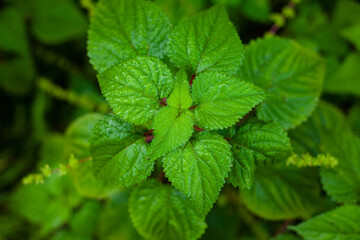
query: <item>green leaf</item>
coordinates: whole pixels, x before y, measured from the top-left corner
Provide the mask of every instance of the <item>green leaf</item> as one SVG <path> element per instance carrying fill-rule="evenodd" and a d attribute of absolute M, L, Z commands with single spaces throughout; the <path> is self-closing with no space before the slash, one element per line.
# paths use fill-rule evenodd
<path fill-rule="evenodd" d="M 192 99 L 190 95 L 189 82 L 188 82 L 186 73 L 184 70 L 180 70 L 177 74 L 175 78 L 175 81 L 173 91 L 167 100 L 167 104 L 171 106 L 172 107 L 179 109 L 187 109 L 191 107 L 192 101 Z"/>
<path fill-rule="evenodd" d="M 265 122 L 254 119 L 250 119 L 247 123 L 239 127 L 235 136 L 230 141 L 234 158 L 233 166 L 229 176 L 230 181 L 234 187 L 239 186 L 243 188 L 250 188 L 252 184 L 255 165 L 261 165 L 284 161 L 291 154 L 292 150 L 289 139 L 286 133 L 279 124 L 272 122 Z"/>
<path fill-rule="evenodd" d="M 326 192 L 335 200 L 342 203 L 354 203 L 360 201 L 360 173 L 360 165 L 358 159 L 360 159 L 360 151 L 359 149 L 360 139 L 352 133 L 341 111 L 333 106 L 325 102 L 320 102 L 319 106 L 309 121 L 289 133 L 296 149 L 297 153 L 306 152 L 310 152 L 313 156 L 322 153 L 329 153 L 338 160 L 338 165 L 332 169 L 321 168 L 321 181 Z"/>
<path fill-rule="evenodd" d="M 213 134 L 206 132 L 204 132 L 199 134 L 195 140 L 190 140 L 185 146 L 171 152 L 163 157 L 163 165 L 166 176 L 175 188 L 179 190 L 189 197 L 191 201 L 200 215 L 205 216 L 209 211 L 216 200 L 224 183 L 230 169 L 232 161 L 232 155 L 230 150 L 230 146 L 225 139 L 218 135 Z"/>
<path fill-rule="evenodd" d="M 131 221 L 130 216 L 128 209 L 130 191 L 125 190 L 111 195 L 111 196 L 105 203 L 100 215 L 98 227 L 97 235 L 99 239 L 110 240 L 116 240 L 120 239 L 127 240 L 143 240 L 133 225 Z"/>
<path fill-rule="evenodd" d="M 168 55 L 172 62 L 180 68 L 186 68 L 190 70 L 195 74 L 205 71 L 217 71 L 233 73 L 239 68 L 243 58 L 243 46 L 233 25 L 229 20 L 224 7 L 218 6 L 200 13 L 193 17 L 182 20 L 176 28 L 169 34 L 168 51 Z"/>
<path fill-rule="evenodd" d="M 360 23 L 360 17 L 359 13 L 360 9 L 360 5 L 357 1 L 353 0 L 341 0 L 343 1 L 338 1 L 336 5 L 334 6 L 333 19 L 333 26 L 338 29 L 342 29 L 346 27 Z"/>
<path fill-rule="evenodd" d="M 331 239 L 342 240 L 354 240 L 359 239 L 360 233 L 360 228 L 359 224 L 360 220 L 360 206 L 343 206 L 335 209 L 331 211 L 321 214 L 302 223 L 296 226 L 292 226 L 291 229 L 295 231 L 300 235 L 306 240 L 327 240 Z"/>
<path fill-rule="evenodd" d="M 360 74 L 360 53 L 352 53 L 347 56 L 341 64 L 331 76 L 327 78 L 324 84 L 324 91 L 329 93 L 338 94 L 352 94 L 356 96 L 360 96 L 360 88 L 359 84 L 355 84 L 356 81 L 358 81 Z"/>
<path fill-rule="evenodd" d="M 92 133 L 92 130 L 98 121 L 103 118 L 103 114 L 89 113 L 78 118 L 69 125 L 65 133 L 65 141 L 66 149 L 61 149 L 66 157 L 62 159 L 63 164 L 68 164 L 69 155 L 73 154 L 80 161 L 90 158 L 90 141 Z M 112 184 L 97 180 L 92 171 L 92 166 L 91 161 L 80 162 L 76 168 L 69 168 L 68 173 L 72 180 L 76 191 L 81 195 L 86 197 L 100 199 L 106 197 L 113 190 L 118 187 Z M 59 148 L 59 144 L 55 147 Z"/>
<path fill-rule="evenodd" d="M 198 105 L 195 110 L 195 117 L 199 122 L 201 127 L 212 130 L 226 128 L 233 125 L 248 112 L 265 98 L 265 94 L 262 89 L 248 82 L 242 81 L 230 75 L 216 72 L 208 72 L 199 75 L 194 81 L 192 89 L 192 95 L 194 102 Z"/>
<path fill-rule="evenodd" d="M 74 187 L 79 195 L 89 198 L 98 199 L 103 199 L 109 196 L 110 193 L 119 187 L 114 184 L 101 181 L 96 178 L 92 170 L 92 161 L 81 162 L 75 169 L 69 169 L 68 174 L 72 179 Z"/>
<path fill-rule="evenodd" d="M 126 121 L 137 125 L 145 123 L 152 119 L 158 111 L 162 99 L 168 96 L 173 86 L 173 80 L 170 71 L 163 62 L 153 57 L 140 56 L 113 67 L 98 76 L 98 78 L 102 92 L 109 104 L 117 115 Z"/>
<path fill-rule="evenodd" d="M 355 104 L 350 108 L 348 117 L 348 121 L 351 126 L 351 127 L 356 135 L 360 137 L 360 106 L 359 104 Z"/>
<path fill-rule="evenodd" d="M 39 225 L 40 229 L 37 233 L 39 237 L 46 238 L 46 235 L 54 231 L 68 222 L 72 216 L 72 209 L 77 207 L 81 201 L 80 196 L 74 191 L 71 179 L 67 176 L 53 176 L 47 178 L 44 184 L 36 185 L 20 185 L 13 193 L 9 202 L 13 211 L 23 217 L 31 223 Z"/>
<path fill-rule="evenodd" d="M 179 114 L 177 110 L 173 108 L 169 107 L 165 107 L 157 114 L 154 120 L 153 126 L 154 132 L 154 139 L 151 143 L 149 150 L 152 159 L 156 159 L 173 150 L 178 147 L 182 146 L 188 141 L 191 136 L 193 132 L 194 118 L 192 113 L 187 110 Z"/>
<path fill-rule="evenodd" d="M 175 0 L 155 0 L 154 2 L 163 9 L 166 14 L 169 18 L 172 23 L 176 24 L 185 17 L 192 16 L 205 7 L 207 1 L 203 0 L 181 0 L 183 1 Z"/>
<path fill-rule="evenodd" d="M 320 187 L 318 183 L 318 177 L 314 169 L 300 169 L 285 167 L 273 167 L 268 166 L 256 168 L 253 187 L 249 190 L 243 189 L 241 191 L 241 197 L 247 208 L 260 217 L 270 220 L 281 220 L 297 218 L 309 218 L 319 207 L 324 205 L 324 202 L 320 198 Z"/>
<path fill-rule="evenodd" d="M 90 61 L 93 65 L 95 69 L 101 73 L 107 69 L 125 60 L 138 55 L 148 55 L 161 58 L 166 52 L 167 35 L 171 28 L 169 20 L 163 12 L 153 3 L 147 1 L 137 0 L 101 0 L 97 6 L 94 16 L 91 19 L 89 34 L 88 46 Z"/>
<path fill-rule="evenodd" d="M 301 240 L 301 238 L 295 235 L 288 233 L 282 233 L 284 234 L 280 234 L 273 238 L 270 239 L 272 240 Z"/>
<path fill-rule="evenodd" d="M 85 202 L 84 203 L 79 210 L 74 213 L 76 214 L 73 215 L 69 224 L 72 230 L 76 233 L 82 236 L 91 237 L 94 233 L 96 229 L 101 209 L 101 207 L 100 203 L 94 200 L 89 200 Z"/>
<path fill-rule="evenodd" d="M 86 18 L 80 9 L 73 1 L 69 0 L 32 0 L 33 5 L 33 9 L 31 13 L 33 14 L 32 23 L 32 30 L 35 36 L 41 41 L 48 44 L 56 44 L 71 40 L 86 35 L 87 23 Z"/>
<path fill-rule="evenodd" d="M 241 11 L 245 16 L 251 20 L 252 20 L 265 23 L 269 21 L 271 9 L 269 0 L 244 0 L 241 4 Z"/>
<path fill-rule="evenodd" d="M 93 158 L 93 172 L 97 178 L 106 182 L 111 182 L 125 186 L 131 186 L 147 178 L 151 173 L 153 169 L 154 161 L 151 161 L 146 158 L 148 145 L 142 135 L 136 132 L 134 128 L 129 123 L 125 122 L 113 115 L 107 115 L 104 119 L 99 121 L 94 128 L 93 133 L 93 137 L 91 141 L 91 154 Z"/>
<path fill-rule="evenodd" d="M 1 34 L 0 43 L 0 53 L 1 57 L 0 62 L 0 70 L 1 74 L 0 83 L 0 87 L 10 93 L 18 95 L 23 95 L 29 92 L 32 84 L 35 71 L 33 61 L 30 53 L 28 39 L 26 32 L 25 19 L 17 9 L 10 7 L 1 9 L 0 14 L 0 30 Z"/>
<path fill-rule="evenodd" d="M 293 146 L 296 153 L 300 153 L 308 152 L 315 156 L 321 152 L 321 145 L 324 139 L 329 132 L 336 134 L 343 131 L 350 131 L 349 126 L 346 124 L 344 115 L 339 109 L 332 105 L 324 101 L 320 101 L 316 109 L 308 121 L 304 123 L 295 129 L 289 131 L 289 135 L 291 139 L 292 146 Z"/>
<path fill-rule="evenodd" d="M 292 128 L 298 125 L 309 117 L 316 105 L 321 92 L 322 83 L 324 75 L 324 62 L 318 55 L 290 40 L 284 39 L 277 37 L 269 37 L 271 38 L 259 39 L 250 43 L 245 52 L 245 60 L 239 72 L 240 79 L 252 82 L 266 90 L 268 94 L 268 98 L 257 107 L 257 116 L 263 120 L 272 120 L 279 123 L 286 129 Z"/>
<path fill-rule="evenodd" d="M 141 235 L 146 239 L 169 240 L 167 239 L 178 240 L 194 240 L 200 237 L 206 228 L 206 224 L 203 219 L 195 211 L 189 204 L 189 200 L 181 193 L 176 191 L 169 185 L 164 185 L 154 180 L 152 181 L 147 181 L 135 189 L 131 196 L 129 206 L 130 216 L 135 226 Z"/>
<path fill-rule="evenodd" d="M 343 32 L 341 33 L 343 37 L 356 46 L 357 49 L 360 50 L 360 20 L 359 23 L 353 26 L 351 26 L 341 31 Z"/>
<path fill-rule="evenodd" d="M 59 134 L 51 133 L 49 133 L 44 136 L 41 147 L 40 151 L 40 158 L 37 165 L 38 169 L 46 165 L 48 165 L 52 168 L 58 168 L 60 163 L 64 163 L 68 157 L 68 153 L 66 149 L 67 142 L 65 137 L 63 135 Z"/>
<path fill-rule="evenodd" d="M 104 115 L 96 113 L 90 113 L 82 116 L 73 121 L 68 127 L 65 132 L 66 149 L 67 155 L 73 154 L 76 158 L 81 159 L 90 157 L 90 142 L 91 134 L 92 130 L 98 121 L 104 117 Z"/>
<path fill-rule="evenodd" d="M 328 152 L 338 159 L 338 164 L 335 168 L 331 169 L 322 168 L 320 173 L 321 177 L 321 181 L 326 192 L 336 201 L 342 203 L 356 203 L 360 201 L 360 150 L 360 139 L 351 133 L 344 131 L 343 132 L 333 133 L 329 132 L 323 145 L 324 152 Z"/>

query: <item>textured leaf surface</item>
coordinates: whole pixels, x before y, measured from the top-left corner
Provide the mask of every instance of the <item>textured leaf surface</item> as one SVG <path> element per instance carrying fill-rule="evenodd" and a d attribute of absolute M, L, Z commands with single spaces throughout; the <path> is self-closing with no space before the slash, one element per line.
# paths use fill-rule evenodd
<path fill-rule="evenodd" d="M 136 124 L 142 124 L 147 122 L 153 118 L 158 111 L 161 98 L 167 97 L 172 89 L 173 81 L 171 74 L 164 63 L 154 57 L 140 56 L 113 67 L 98 76 L 99 81 L 102 92 L 108 102 L 116 114 L 126 121 Z"/>
<path fill-rule="evenodd" d="M 292 150 L 289 139 L 286 133 L 279 124 L 273 122 L 268 123 L 254 119 L 250 119 L 246 124 L 239 127 L 235 136 L 230 141 L 234 158 L 232 170 L 229 176 L 229 180 L 235 187 L 238 186 L 244 187 L 249 189 L 252 185 L 253 175 L 255 164 L 260 165 L 283 161 L 290 155 Z"/>
<path fill-rule="evenodd" d="M 321 181 L 326 192 L 336 201 L 342 203 L 355 203 L 360 201 L 360 139 L 351 133 L 347 132 L 343 132 L 335 134 L 329 133 L 327 140 L 323 145 L 324 151 L 329 153 L 338 159 L 338 165 L 332 169 L 321 168 Z"/>
<path fill-rule="evenodd" d="M 142 135 L 137 133 L 131 125 L 123 121 L 116 116 L 112 115 L 108 115 L 94 127 L 93 136 L 91 143 L 91 153 L 93 160 L 93 169 L 94 173 L 97 178 L 106 182 L 111 182 L 123 185 L 124 186 L 130 186 L 147 178 L 153 169 L 154 162 L 149 160 L 146 158 L 148 145 Z"/>
<path fill-rule="evenodd" d="M 190 140 L 185 146 L 171 152 L 163 157 L 163 165 L 166 176 L 175 188 L 179 190 L 189 197 L 199 214 L 205 216 L 212 207 L 217 198 L 231 167 L 232 157 L 229 144 L 221 136 L 208 133 L 205 132 L 198 135 L 195 140 Z"/>
<path fill-rule="evenodd" d="M 129 209 L 131 218 L 135 226 L 141 235 L 146 239 L 152 239 L 165 240 L 169 239 L 178 240 L 194 240 L 200 237 L 206 227 L 206 223 L 204 221 L 189 204 L 189 200 L 181 193 L 176 191 L 169 185 L 162 185 L 161 183 L 154 181 L 147 181 L 135 189 L 131 196 Z"/>
<path fill-rule="evenodd" d="M 90 61 L 100 73 L 113 66 L 125 60 L 138 55 L 148 55 L 157 57 L 161 57 L 165 54 L 166 46 L 166 38 L 167 34 L 170 30 L 170 22 L 162 11 L 151 2 L 139 0 L 101 0 L 98 5 L 95 13 L 91 20 L 88 45 Z"/>
<path fill-rule="evenodd" d="M 260 119 L 265 120 L 273 120 L 279 123 L 286 129 L 292 128 L 298 125 L 309 117 L 316 105 L 321 92 L 322 83 L 324 75 L 324 64 L 322 60 L 318 55 L 290 40 L 283 39 L 276 37 L 261 39 L 251 42 L 246 50 L 244 63 L 239 72 L 240 79 L 252 82 L 266 90 L 268 94 L 268 98 L 257 107 L 257 114 Z"/>
<path fill-rule="evenodd" d="M 235 72 L 239 67 L 242 61 L 243 55 L 243 47 L 236 31 L 232 24 L 229 20 L 226 12 L 224 8 L 220 6 L 216 6 L 204 12 L 200 13 L 193 17 L 181 21 L 177 27 L 169 34 L 168 51 L 168 55 L 173 63 L 180 67 L 189 68 L 195 75 L 206 70 L 212 71 L 231 72 Z"/>
<path fill-rule="evenodd" d="M 191 107 L 192 101 L 192 99 L 190 95 L 189 83 L 187 79 L 187 76 L 185 71 L 182 70 L 177 73 L 175 80 L 173 91 L 167 100 L 168 105 L 178 109 L 187 109 Z"/>
<path fill-rule="evenodd" d="M 155 159 L 162 156 L 178 147 L 184 145 L 188 141 L 191 136 L 193 132 L 194 118 L 192 113 L 187 110 L 179 115 L 178 111 L 175 108 L 167 107 L 161 110 L 156 116 L 154 120 L 153 126 L 154 132 L 154 139 L 151 143 L 149 150 L 152 158 Z"/>
<path fill-rule="evenodd" d="M 248 82 L 242 81 L 230 75 L 216 72 L 208 72 L 199 75 L 194 81 L 192 89 L 192 95 L 194 102 L 198 105 L 195 110 L 195 118 L 199 121 L 200 126 L 209 129 L 220 129 L 228 127 L 234 124 L 260 102 L 265 98 L 265 94 L 262 89 Z"/>
<path fill-rule="evenodd" d="M 336 208 L 336 209 L 317 216 L 306 221 L 292 228 L 306 240 L 356 240 L 360 239 L 360 206 L 344 206 Z"/>
<path fill-rule="evenodd" d="M 260 217 L 270 220 L 281 220 L 297 218 L 299 217 L 304 218 L 310 217 L 317 208 L 325 204 L 320 199 L 320 187 L 318 183 L 318 177 L 315 171 L 311 171 L 311 169 L 300 169 L 285 167 L 273 167 L 268 166 L 264 167 L 256 168 L 253 187 L 249 190 L 243 189 L 241 191 L 241 197 L 247 208 Z"/>

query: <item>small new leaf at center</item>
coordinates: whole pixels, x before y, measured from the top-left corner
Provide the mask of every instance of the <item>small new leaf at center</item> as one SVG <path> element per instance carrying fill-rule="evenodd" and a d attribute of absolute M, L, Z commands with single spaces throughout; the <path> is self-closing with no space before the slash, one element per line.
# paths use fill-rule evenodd
<path fill-rule="evenodd" d="M 178 113 L 177 109 L 170 107 L 165 107 L 157 114 L 154 120 L 153 126 L 154 132 L 154 139 L 151 144 L 149 149 L 151 158 L 155 159 L 162 156 L 167 153 L 185 144 L 191 136 L 193 132 L 194 118 L 192 113 L 187 110 L 182 113 Z"/>
<path fill-rule="evenodd" d="M 181 70 L 176 74 L 174 86 L 173 91 L 170 96 L 167 100 L 168 105 L 175 108 L 180 109 L 186 109 L 190 108 L 192 103 L 192 99 L 190 95 L 189 87 L 189 83 L 187 80 L 187 76 L 184 70 Z"/>

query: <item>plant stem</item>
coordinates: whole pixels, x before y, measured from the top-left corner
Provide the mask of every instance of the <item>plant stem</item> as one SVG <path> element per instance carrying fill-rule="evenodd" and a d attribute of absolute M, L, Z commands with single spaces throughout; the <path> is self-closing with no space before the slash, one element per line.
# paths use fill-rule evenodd
<path fill-rule="evenodd" d="M 201 128 L 194 125 L 193 128 L 196 130 L 201 132 L 205 130 Z"/>
<path fill-rule="evenodd" d="M 284 233 L 287 229 L 287 226 L 292 224 L 295 221 L 291 219 L 287 219 L 289 220 L 285 220 L 282 224 L 277 230 L 273 236 L 274 237 L 275 237 L 280 234 Z"/>
<path fill-rule="evenodd" d="M 37 84 L 39 88 L 40 89 L 45 92 L 57 99 L 66 101 L 67 102 L 74 105 L 85 109 L 91 111 L 95 111 L 103 113 L 107 113 L 109 110 L 108 104 L 104 103 L 97 103 L 93 102 L 90 98 L 85 95 L 80 95 L 70 90 L 66 90 L 54 84 L 53 82 L 46 78 L 42 77 L 41 76 L 38 80 Z"/>
<path fill-rule="evenodd" d="M 194 78 L 195 80 L 196 74 L 193 74 L 189 84 L 190 86 L 191 87 L 193 83 Z"/>
<path fill-rule="evenodd" d="M 276 35 L 278 31 L 282 26 L 280 26 L 275 22 L 271 27 L 267 33 L 270 35 Z M 290 9 L 288 10 L 293 10 L 295 8 L 296 4 L 293 0 L 291 0 L 285 8 Z M 282 12 L 280 15 L 280 16 L 283 20 L 285 22 L 287 18 Z"/>

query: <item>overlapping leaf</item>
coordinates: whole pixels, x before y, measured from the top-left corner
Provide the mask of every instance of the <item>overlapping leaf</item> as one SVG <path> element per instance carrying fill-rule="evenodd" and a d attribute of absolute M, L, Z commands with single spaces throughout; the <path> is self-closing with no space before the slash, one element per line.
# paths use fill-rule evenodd
<path fill-rule="evenodd" d="M 320 101 L 316 109 L 310 118 L 304 123 L 295 129 L 289 131 L 289 135 L 291 139 L 292 145 L 296 153 L 300 153 L 308 152 L 315 156 L 321 152 L 321 144 L 328 133 L 332 132 L 336 135 L 341 132 L 345 131 L 349 131 L 349 127 L 346 123 L 345 118 L 342 112 L 334 106 L 324 101 Z"/>
<path fill-rule="evenodd" d="M 239 68 L 243 57 L 243 47 L 236 31 L 232 24 L 229 20 L 224 7 L 216 6 L 193 17 L 181 21 L 177 27 L 169 34 L 168 51 L 168 55 L 173 63 L 182 68 L 186 68 L 190 70 L 195 74 L 205 71 L 217 71 L 234 73 Z"/>
<path fill-rule="evenodd" d="M 92 130 L 98 121 L 103 118 L 103 114 L 89 113 L 78 118 L 70 124 L 65 133 L 65 149 L 60 149 L 67 155 L 62 160 L 66 164 L 71 153 L 80 161 L 86 160 L 90 158 L 90 141 Z M 92 171 L 92 166 L 90 161 L 84 161 L 75 168 L 69 169 L 69 175 L 72 179 L 75 188 L 80 195 L 92 198 L 97 198 L 97 199 L 106 197 L 111 190 L 115 189 L 116 186 L 110 183 L 107 183 L 97 180 Z"/>
<path fill-rule="evenodd" d="M 160 157 L 178 147 L 184 145 L 188 141 L 191 136 L 193 132 L 194 118 L 192 113 L 187 110 L 179 114 L 175 108 L 167 107 L 161 110 L 156 116 L 154 120 L 153 126 L 154 132 L 154 139 L 151 143 L 149 150 L 153 159 Z"/>
<path fill-rule="evenodd" d="M 169 20 L 161 10 L 153 3 L 147 1 L 137 0 L 101 0 L 98 5 L 95 13 L 91 20 L 88 45 L 90 61 L 100 73 L 113 66 L 125 60 L 138 55 L 148 55 L 157 57 L 161 57 L 165 54 L 167 38 L 166 37 L 171 28 Z"/>
<path fill-rule="evenodd" d="M 216 72 L 208 72 L 198 75 L 194 81 L 192 89 L 192 95 L 194 102 L 198 105 L 195 110 L 195 117 L 199 122 L 201 127 L 208 129 L 220 129 L 228 127 L 235 124 L 235 123 L 265 98 L 265 94 L 262 89 L 248 82 L 242 81 L 230 75 Z"/>
<path fill-rule="evenodd" d="M 324 168 L 321 169 L 321 181 L 326 192 L 336 201 L 342 203 L 356 203 L 360 201 L 360 151 L 360 139 L 356 136 L 348 132 L 344 132 L 336 134 L 330 133 L 326 136 L 326 140 L 323 144 L 323 148 L 325 152 L 328 152 L 338 159 L 338 165 L 334 168 L 330 169 Z"/>
<path fill-rule="evenodd" d="M 175 78 L 175 81 L 173 91 L 167 100 L 167 104 L 177 109 L 187 109 L 191 107 L 192 101 L 192 99 L 190 95 L 189 83 L 187 80 L 187 76 L 185 71 L 184 70 L 180 70 L 177 74 Z"/>
<path fill-rule="evenodd" d="M 320 186 L 318 183 L 318 177 L 314 169 L 299 169 L 287 167 L 273 167 L 267 166 L 263 167 L 257 168 L 255 172 L 254 183 L 250 190 L 244 189 L 241 190 L 241 197 L 247 208 L 260 217 L 271 220 L 280 220 L 298 218 L 308 218 L 315 212 L 325 205 L 324 201 L 320 197 Z"/>
<path fill-rule="evenodd" d="M 230 149 L 230 145 L 221 136 L 208 133 L 200 133 L 195 140 L 190 140 L 185 146 L 171 152 L 163 157 L 163 165 L 166 175 L 173 186 L 188 196 L 199 214 L 205 216 L 212 207 L 213 203 L 215 202 L 224 183 L 230 169 L 232 161 L 232 155 Z"/>
<path fill-rule="evenodd" d="M 343 206 L 336 209 L 317 216 L 306 221 L 294 227 L 290 228 L 294 230 L 299 234 L 306 240 L 326 240 L 331 239 L 342 240 L 359 239 L 360 233 L 360 228 L 359 224 L 360 220 L 360 206 Z"/>
<path fill-rule="evenodd" d="M 324 91 L 334 94 L 351 94 L 356 96 L 360 96 L 360 86 L 356 82 L 360 74 L 360 53 L 353 53 L 346 56 L 346 57 L 339 67 L 335 69 L 334 73 L 328 77 L 324 83 Z"/>
<path fill-rule="evenodd" d="M 135 124 L 142 124 L 147 122 L 155 116 L 160 106 L 161 99 L 168 96 L 173 86 L 173 80 L 170 72 L 164 63 L 154 57 L 140 56 L 141 57 L 136 57 L 121 64 L 114 66 L 98 76 L 98 78 L 102 92 L 108 102 L 116 114 L 126 121 Z"/>
<path fill-rule="evenodd" d="M 330 154 L 338 160 L 337 166 L 332 169 L 321 168 L 321 180 L 326 191 L 331 197 L 338 202 L 347 203 L 354 203 L 360 201 L 360 188 L 358 183 L 360 182 L 359 161 L 360 155 L 359 146 L 360 142 L 359 138 L 352 133 L 346 121 L 344 116 L 340 110 L 328 103 L 321 101 L 318 107 L 309 121 L 289 133 L 297 153 L 308 152 L 315 156 L 321 153 Z"/>
<path fill-rule="evenodd" d="M 130 186 L 147 178 L 153 169 L 154 162 L 149 160 L 146 158 L 148 145 L 142 135 L 137 133 L 132 126 L 113 115 L 108 115 L 94 127 L 93 136 L 91 143 L 91 153 L 93 160 L 93 172 L 97 178 L 106 182 L 111 182 L 123 185 L 124 186 Z"/>
<path fill-rule="evenodd" d="M 200 217 L 189 203 L 189 200 L 181 193 L 176 191 L 169 185 L 162 185 L 161 183 L 154 181 L 148 181 L 137 187 L 132 194 L 130 200 L 130 216 L 135 226 L 141 235 L 146 239 L 151 239 L 166 240 L 170 239 L 175 240 L 194 240 L 200 237 L 206 227 L 206 223 L 204 222 L 204 218 Z"/>
<path fill-rule="evenodd" d="M 289 139 L 286 132 L 281 128 L 279 124 L 272 122 L 269 123 L 252 119 L 245 124 L 241 126 L 237 131 L 236 135 L 230 140 L 234 157 L 234 161 L 232 169 L 229 176 L 229 180 L 235 187 L 238 186 L 244 187 L 249 189 L 252 185 L 254 169 L 255 169 L 255 164 L 262 165 L 274 162 L 280 162 L 285 160 L 290 155 L 292 150 Z"/>
<path fill-rule="evenodd" d="M 251 42 L 246 50 L 244 63 L 239 72 L 240 79 L 252 82 L 266 90 L 268 94 L 268 98 L 257 107 L 257 114 L 260 119 L 265 120 L 272 120 L 278 122 L 286 129 L 295 127 L 308 118 L 316 106 L 321 90 L 324 73 L 324 65 L 323 61 L 318 55 L 294 42 L 289 40 L 276 37 L 261 39 Z"/>

